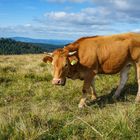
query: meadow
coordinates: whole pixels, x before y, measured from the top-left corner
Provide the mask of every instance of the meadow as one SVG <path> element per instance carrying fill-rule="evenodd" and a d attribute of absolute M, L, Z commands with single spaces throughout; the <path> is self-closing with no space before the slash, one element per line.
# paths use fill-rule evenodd
<path fill-rule="evenodd" d="M 88 106 L 82 109 L 78 109 L 78 104 L 81 97 L 82 84 L 83 82 L 79 80 L 75 80 L 75 81 L 68 79 L 66 85 L 63 87 L 59 86 L 55 86 L 51 84 L 52 77 L 51 74 L 51 65 L 43 63 L 42 60 L 44 54 L 37 55 L 27 55 L 14 55 L 0 56 L 0 140 L 140 140 L 140 104 L 136 104 L 134 100 L 135 100 L 137 89 L 137 84 L 135 78 L 134 70 L 132 67 L 129 73 L 129 79 L 122 93 L 122 97 L 117 101 L 112 100 L 112 96 L 118 84 L 119 80 L 119 75 L 98 75 L 95 83 L 97 94 L 99 98 L 96 102 L 92 102 L 88 101 Z"/>

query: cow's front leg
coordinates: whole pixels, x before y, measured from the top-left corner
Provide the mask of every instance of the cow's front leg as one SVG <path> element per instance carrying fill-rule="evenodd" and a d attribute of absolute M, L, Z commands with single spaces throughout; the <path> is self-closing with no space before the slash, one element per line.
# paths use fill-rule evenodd
<path fill-rule="evenodd" d="M 88 93 L 92 93 L 91 92 L 90 86 L 86 87 L 84 87 L 82 91 L 82 97 L 80 101 L 78 107 L 80 108 L 84 108 L 82 107 L 86 106 L 86 101 Z"/>
<path fill-rule="evenodd" d="M 90 73 L 90 72 L 85 76 L 87 78 L 84 79 L 84 83 L 82 93 L 82 97 L 78 106 L 80 108 L 84 107 L 85 105 L 86 107 L 86 103 L 87 95 L 89 94 L 92 95 L 90 94 L 94 95 L 92 97 L 94 96 L 95 99 L 96 97 L 95 98 L 96 94 L 95 96 L 94 92 L 91 91 L 91 85 L 93 78 L 95 75 L 94 73 Z"/>
<path fill-rule="evenodd" d="M 93 101 L 97 99 L 97 97 L 95 89 L 95 77 L 94 77 L 91 83 L 92 90 L 91 93 L 91 100 Z"/>
<path fill-rule="evenodd" d="M 78 107 L 81 108 L 82 108 L 87 105 L 86 104 L 87 95 L 86 91 L 83 90 L 82 93 L 83 91 L 82 96 L 82 97 L 80 101 Z"/>

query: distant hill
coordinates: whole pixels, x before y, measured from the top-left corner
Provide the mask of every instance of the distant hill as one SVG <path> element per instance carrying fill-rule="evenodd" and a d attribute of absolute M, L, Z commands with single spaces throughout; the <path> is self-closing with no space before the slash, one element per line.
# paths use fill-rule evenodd
<path fill-rule="evenodd" d="M 43 53 L 45 51 L 50 51 L 46 48 L 48 47 L 43 47 L 41 43 L 40 45 L 38 44 L 39 45 L 35 44 L 27 43 L 13 40 L 11 39 L 0 38 L 0 54 L 4 54 L 2 55 L 9 54 L 27 54 L 31 53 L 29 54 L 39 53 Z"/>
<path fill-rule="evenodd" d="M 14 37 L 10 38 L 13 39 L 17 41 L 25 42 L 32 43 L 41 43 L 46 44 L 59 45 L 64 45 L 69 43 L 73 41 L 71 40 L 63 40 L 49 39 L 37 39 L 22 37 Z"/>
<path fill-rule="evenodd" d="M 34 44 L 21 42 L 19 41 L 17 41 L 10 39 L 1 38 L 0 41 L 0 54 L 22 54 L 37 53 L 41 53 L 48 50 L 46 49 L 48 48 L 45 48 L 38 46 Z"/>
<path fill-rule="evenodd" d="M 65 46 L 63 45 L 55 45 L 51 44 L 37 43 L 29 43 L 37 46 L 38 46 L 50 52 L 51 52 L 56 49 L 59 48 L 63 48 Z"/>

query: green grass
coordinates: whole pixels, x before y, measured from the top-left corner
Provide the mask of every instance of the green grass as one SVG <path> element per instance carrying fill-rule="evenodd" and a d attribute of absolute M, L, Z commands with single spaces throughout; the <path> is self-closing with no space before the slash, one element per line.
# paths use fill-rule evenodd
<path fill-rule="evenodd" d="M 78 104 L 81 97 L 82 81 L 77 80 L 73 81 L 68 79 L 66 85 L 63 87 L 55 86 L 51 84 L 51 66 L 47 65 L 42 62 L 43 55 L 18 55 L 12 56 L 0 56 L 0 140 L 44 140 L 140 140 L 140 105 L 134 102 L 137 90 L 137 86 L 136 82 L 133 68 L 132 67 L 129 75 L 129 79 L 122 94 L 122 98 L 118 101 L 113 101 L 111 97 L 115 90 L 118 84 L 119 80 L 119 75 L 108 76 L 104 75 L 98 75 L 96 82 L 96 90 L 99 98 L 97 102 L 92 103 L 88 102 L 89 106 L 82 109 L 78 109 Z"/>

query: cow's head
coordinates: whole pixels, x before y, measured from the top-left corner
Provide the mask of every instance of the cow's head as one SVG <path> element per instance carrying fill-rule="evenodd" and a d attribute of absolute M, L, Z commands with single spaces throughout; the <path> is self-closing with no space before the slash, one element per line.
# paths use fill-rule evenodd
<path fill-rule="evenodd" d="M 71 67 L 73 67 L 78 63 L 78 59 L 76 55 L 73 53 L 77 53 L 75 52 L 70 54 L 69 52 L 68 54 L 68 51 L 62 49 L 59 49 L 55 50 L 52 54 L 52 56 L 47 56 L 43 58 L 43 61 L 46 62 L 51 62 L 53 66 L 53 77 L 52 84 L 58 85 L 62 85 L 64 86 L 66 82 L 66 78 L 69 72 Z"/>

